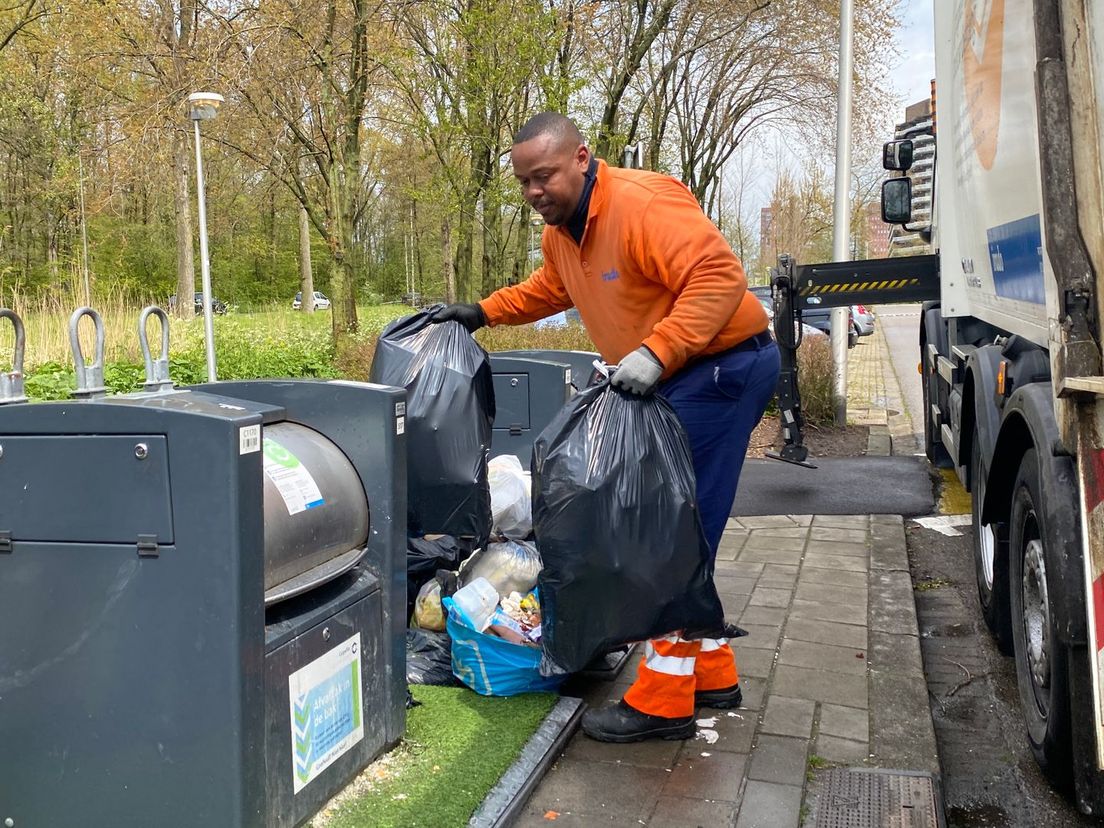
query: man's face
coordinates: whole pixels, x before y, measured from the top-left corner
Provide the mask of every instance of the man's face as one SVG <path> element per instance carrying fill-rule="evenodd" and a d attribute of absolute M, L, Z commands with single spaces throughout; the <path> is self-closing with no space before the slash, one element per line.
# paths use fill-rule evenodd
<path fill-rule="evenodd" d="M 581 196 L 590 159 L 589 151 L 585 145 L 575 145 L 567 141 L 558 143 L 553 136 L 543 135 L 513 146 L 511 157 L 515 177 L 521 186 L 524 198 L 543 218 L 546 223 L 553 226 L 565 224 L 573 214 Z"/>

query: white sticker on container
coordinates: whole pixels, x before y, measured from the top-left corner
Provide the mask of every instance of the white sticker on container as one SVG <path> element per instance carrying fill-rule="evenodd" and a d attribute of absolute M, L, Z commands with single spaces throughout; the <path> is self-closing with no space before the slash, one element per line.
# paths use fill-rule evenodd
<path fill-rule="evenodd" d="M 314 479 L 308 470 L 302 465 L 297 457 L 273 439 L 267 436 L 263 438 L 264 472 L 278 490 L 290 515 L 324 505 L 325 501 Z"/>
<path fill-rule="evenodd" d="M 401 416 L 405 415 L 406 411 L 406 402 L 400 402 L 395 404 L 395 416 Z"/>
<path fill-rule="evenodd" d="M 405 416 L 397 416 L 396 419 L 396 435 L 401 435 L 405 433 Z"/>
<path fill-rule="evenodd" d="M 239 429 L 239 454 L 242 455 L 259 451 L 261 447 L 261 427 L 258 423 L 254 425 L 244 426 Z"/>
<path fill-rule="evenodd" d="M 359 632 L 289 676 L 293 794 L 298 793 L 364 737 L 361 676 L 361 638 Z"/>

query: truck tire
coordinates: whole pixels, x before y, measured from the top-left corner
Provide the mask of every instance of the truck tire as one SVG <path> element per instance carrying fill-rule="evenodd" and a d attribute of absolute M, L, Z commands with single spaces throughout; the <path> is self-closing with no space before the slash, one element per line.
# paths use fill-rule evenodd
<path fill-rule="evenodd" d="M 979 599 L 983 617 L 1001 652 L 1005 655 L 1013 655 L 1013 649 L 1009 602 L 1008 557 L 1008 536 L 1007 525 L 1003 523 L 982 524 L 981 517 L 987 482 L 987 477 L 982 460 L 981 438 L 975 429 L 971 446 L 970 472 L 975 572 Z"/>
<path fill-rule="evenodd" d="M 1053 608 L 1055 602 L 1064 600 L 1060 577 L 1047 575 L 1053 568 L 1051 564 L 1062 545 L 1049 531 L 1047 512 L 1043 504 L 1039 462 L 1033 447 L 1023 456 L 1013 489 L 1009 544 L 1009 593 L 1017 680 L 1029 744 L 1040 767 L 1057 787 L 1067 787 L 1071 779 L 1072 749 L 1071 745 L 1067 649 L 1056 638 Z"/>

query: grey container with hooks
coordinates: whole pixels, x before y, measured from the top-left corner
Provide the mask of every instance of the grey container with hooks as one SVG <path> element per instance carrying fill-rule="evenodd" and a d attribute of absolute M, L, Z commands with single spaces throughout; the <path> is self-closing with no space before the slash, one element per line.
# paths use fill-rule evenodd
<path fill-rule="evenodd" d="M 0 627 L 20 634 L 0 636 L 0 825 L 296 825 L 304 821 L 380 752 L 400 739 L 405 724 L 405 442 L 395 423 L 406 394 L 400 389 L 352 383 L 271 380 L 175 388 L 168 374 L 168 319 L 158 307 L 142 311 L 138 333 L 147 370 L 142 392 L 108 396 L 103 383 L 103 324 L 93 309 L 81 307 L 69 322 L 78 379 L 73 401 L 0 405 Z M 0 313 L 16 325 L 18 359 L 0 382 L 0 403 L 22 398 L 22 324 L 14 314 Z M 86 361 L 76 333 L 85 315 L 95 327 L 95 353 Z M 146 331 L 151 315 L 161 321 L 160 356 L 154 359 Z"/>

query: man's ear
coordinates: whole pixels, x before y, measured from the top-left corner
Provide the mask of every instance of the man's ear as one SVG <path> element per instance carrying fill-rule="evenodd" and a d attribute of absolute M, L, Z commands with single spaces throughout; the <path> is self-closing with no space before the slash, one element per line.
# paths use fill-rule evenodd
<path fill-rule="evenodd" d="M 591 156 L 589 149 L 585 144 L 580 144 L 575 153 L 575 161 L 581 170 L 586 171 L 589 167 Z"/>

